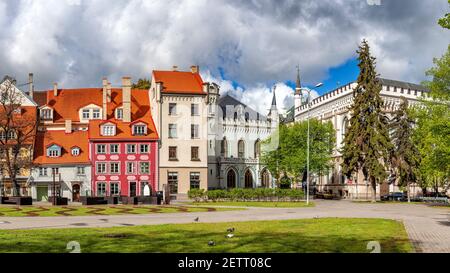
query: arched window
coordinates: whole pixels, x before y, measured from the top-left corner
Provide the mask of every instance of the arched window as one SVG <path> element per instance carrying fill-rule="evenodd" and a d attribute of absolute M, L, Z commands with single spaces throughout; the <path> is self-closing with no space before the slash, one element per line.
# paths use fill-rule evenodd
<path fill-rule="evenodd" d="M 240 158 L 244 158 L 245 156 L 245 144 L 244 140 L 239 140 L 238 143 L 238 157 Z"/>
<path fill-rule="evenodd" d="M 271 187 L 270 186 L 270 177 L 268 172 L 267 169 L 264 169 L 261 176 L 262 187 L 267 188 Z"/>
<path fill-rule="evenodd" d="M 250 170 L 247 170 L 245 173 L 245 188 L 253 188 L 253 178 L 252 174 Z"/>
<path fill-rule="evenodd" d="M 227 176 L 227 188 L 235 188 L 236 186 L 236 175 L 235 171 L 231 169 L 231 170 L 228 171 Z"/>
<path fill-rule="evenodd" d="M 260 152 L 261 144 L 259 139 L 255 141 L 254 150 L 254 158 L 259 158 L 260 156 L 260 154 L 261 150 Z"/>
<path fill-rule="evenodd" d="M 221 142 L 221 155 L 224 157 L 228 157 L 228 144 L 226 139 L 225 136 Z"/>
<path fill-rule="evenodd" d="M 344 118 L 342 125 L 341 131 L 342 133 L 342 140 L 344 139 L 346 131 L 348 124 L 348 119 L 346 118 Z"/>

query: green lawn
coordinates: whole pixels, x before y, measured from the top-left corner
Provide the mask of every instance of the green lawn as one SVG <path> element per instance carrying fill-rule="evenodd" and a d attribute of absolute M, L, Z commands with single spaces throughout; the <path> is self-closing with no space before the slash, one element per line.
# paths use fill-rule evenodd
<path fill-rule="evenodd" d="M 195 202 L 190 204 L 192 204 L 200 206 L 229 206 L 252 207 L 276 207 L 280 208 L 301 207 L 313 207 L 315 203 L 311 202 L 310 202 L 308 206 L 304 201 L 296 202 L 273 202 L 257 201 L 241 202 L 235 201 L 237 202 L 231 201 L 221 201 L 217 202 Z"/>
<path fill-rule="evenodd" d="M 370 252 L 367 248 L 368 241 L 378 241 L 381 246 L 381 252 L 411 252 L 413 248 L 407 237 L 403 224 L 394 220 L 380 219 L 323 218 L 312 219 L 226 223 L 203 223 L 104 228 L 43 229 L 39 230 L 0 230 L 0 252 L 67 252 L 66 247 L 68 242 L 75 241 L 80 242 L 81 252 L 214 252 L 218 253 L 225 252 L 350 252 Z M 235 227 L 234 238 L 226 238 L 227 231 L 231 227 Z M 214 241 L 216 246 L 209 246 L 208 241 Z"/>
<path fill-rule="evenodd" d="M 48 206 L 0 206 L 0 217 L 42 216 L 76 216 L 99 215 L 137 214 L 164 213 L 189 212 L 223 211 L 224 210 L 233 210 L 233 208 L 194 207 L 182 206 L 167 206 L 145 205 L 138 206 L 124 205 L 99 205 L 95 206 L 66 206 L 62 207 L 60 206 L 56 207 Z"/>

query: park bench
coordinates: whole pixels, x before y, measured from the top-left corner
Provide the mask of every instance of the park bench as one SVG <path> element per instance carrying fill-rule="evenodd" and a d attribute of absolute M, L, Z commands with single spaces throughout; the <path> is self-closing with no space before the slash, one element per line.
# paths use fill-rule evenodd
<path fill-rule="evenodd" d="M 108 204 L 108 200 L 103 197 L 94 197 L 82 196 L 81 195 L 80 200 L 83 205 L 99 205 Z"/>
<path fill-rule="evenodd" d="M 32 205 L 32 198 L 30 197 L 1 197 L 1 204 L 5 204 L 22 205 Z"/>

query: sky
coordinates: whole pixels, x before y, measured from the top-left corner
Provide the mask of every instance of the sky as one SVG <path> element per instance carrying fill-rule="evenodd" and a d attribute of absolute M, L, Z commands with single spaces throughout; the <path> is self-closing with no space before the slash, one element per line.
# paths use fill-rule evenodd
<path fill-rule="evenodd" d="M 356 79 L 358 74 L 356 50 L 362 39 L 367 39 L 377 60 L 377 70 L 381 77 L 418 83 L 426 79 L 425 71 L 432 66 L 432 58 L 442 56 L 450 42 L 449 32 L 438 25 L 437 20 L 450 10 L 446 0 L 236 0 L 9 0 L 0 0 L 0 76 L 9 75 L 15 77 L 19 83 L 26 83 L 28 73 L 33 71 L 37 90 L 51 89 L 54 81 L 62 88 L 95 87 L 101 86 L 101 79 L 105 76 L 115 85 L 120 85 L 121 76 L 130 76 L 134 79 L 151 76 L 152 69 L 169 70 L 176 64 L 180 70 L 188 70 L 191 65 L 199 65 L 204 81 L 213 81 L 221 85 L 221 94 L 229 93 L 261 113 L 267 113 L 275 85 L 278 106 L 283 112 L 292 106 L 297 64 L 300 69 L 302 85 L 312 87 L 319 82 L 325 83 L 314 95 L 322 94 Z"/>

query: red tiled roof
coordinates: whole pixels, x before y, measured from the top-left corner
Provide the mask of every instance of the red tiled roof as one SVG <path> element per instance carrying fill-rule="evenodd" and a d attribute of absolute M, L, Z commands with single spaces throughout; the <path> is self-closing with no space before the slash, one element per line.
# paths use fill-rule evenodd
<path fill-rule="evenodd" d="M 186 72 L 178 71 L 153 71 L 153 75 L 156 82 L 163 82 L 163 93 L 193 94 L 206 94 L 203 90 L 203 81 L 199 73 Z"/>
<path fill-rule="evenodd" d="M 28 144 L 29 145 L 34 143 L 35 134 L 36 130 L 37 114 L 37 108 L 34 106 L 20 106 L 21 112 L 22 113 L 14 115 L 14 123 L 8 128 L 16 128 L 22 131 L 24 136 L 21 138 L 24 144 Z M 0 109 L 0 125 L 6 125 L 6 115 L 3 109 Z M 9 144 L 15 143 L 14 141 L 10 141 Z"/>
<path fill-rule="evenodd" d="M 70 134 L 66 134 L 65 131 L 60 130 L 58 131 L 50 131 L 43 132 L 37 132 L 36 138 L 33 163 L 38 165 L 45 164 L 72 164 L 89 163 L 88 138 L 88 132 L 84 131 L 75 131 Z M 46 147 L 52 144 L 56 144 L 62 147 L 61 157 L 57 157 L 55 158 L 46 156 Z M 71 148 L 75 146 L 80 148 L 80 155 L 74 157 L 71 153 Z"/>

